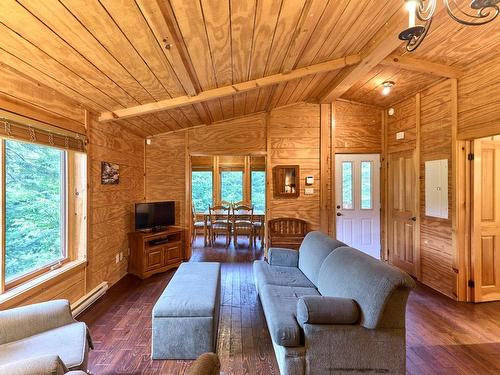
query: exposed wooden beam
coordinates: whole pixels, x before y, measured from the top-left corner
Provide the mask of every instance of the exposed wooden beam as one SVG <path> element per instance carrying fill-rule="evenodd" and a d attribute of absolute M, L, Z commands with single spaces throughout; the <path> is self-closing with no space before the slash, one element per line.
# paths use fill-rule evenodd
<path fill-rule="evenodd" d="M 381 64 L 385 65 L 394 66 L 402 69 L 424 73 L 425 73 L 441 77 L 452 78 L 458 78 L 463 75 L 463 71 L 459 69 L 446 65 L 427 61 L 406 56 L 391 55 L 382 60 Z"/>
<path fill-rule="evenodd" d="M 144 115 L 150 113 L 158 112 L 203 102 L 214 99 L 225 97 L 263 87 L 269 86 L 315 74 L 336 70 L 341 68 L 359 63 L 361 59 L 359 55 L 350 55 L 341 58 L 293 70 L 288 73 L 280 73 L 244 82 L 217 88 L 201 92 L 197 95 L 193 96 L 182 96 L 150 103 L 103 113 L 99 117 L 99 121 L 108 121 Z"/>
<path fill-rule="evenodd" d="M 329 103 L 343 95 L 346 92 L 357 82 L 361 79 L 372 69 L 403 43 L 398 38 L 398 34 L 404 27 L 407 14 L 403 6 L 402 6 L 375 35 L 361 51 L 362 60 L 358 65 L 345 69 L 319 97 L 320 103 Z"/>

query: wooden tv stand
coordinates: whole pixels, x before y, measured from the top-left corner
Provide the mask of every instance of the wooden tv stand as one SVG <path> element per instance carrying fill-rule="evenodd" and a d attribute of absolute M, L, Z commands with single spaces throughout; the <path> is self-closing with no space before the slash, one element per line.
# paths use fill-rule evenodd
<path fill-rule="evenodd" d="M 160 273 L 179 266 L 183 260 L 184 256 L 184 229 L 180 227 L 169 227 L 165 230 L 156 232 L 144 232 L 138 231 L 129 233 L 130 254 L 128 268 L 128 272 L 136 275 L 142 279 L 152 276 L 153 274 Z"/>

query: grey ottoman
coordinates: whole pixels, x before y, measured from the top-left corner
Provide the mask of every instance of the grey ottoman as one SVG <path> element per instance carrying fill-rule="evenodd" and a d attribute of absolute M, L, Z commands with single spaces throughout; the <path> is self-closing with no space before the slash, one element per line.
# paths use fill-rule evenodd
<path fill-rule="evenodd" d="M 152 359 L 195 359 L 204 352 L 216 352 L 220 301 L 220 264 L 213 262 L 190 262 L 181 264 L 155 305 L 152 312 Z"/>

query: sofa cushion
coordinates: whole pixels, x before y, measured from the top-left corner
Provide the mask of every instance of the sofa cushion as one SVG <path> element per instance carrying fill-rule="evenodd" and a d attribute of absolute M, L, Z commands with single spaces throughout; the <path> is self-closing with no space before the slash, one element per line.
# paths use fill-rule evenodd
<path fill-rule="evenodd" d="M 220 263 L 212 262 L 189 262 L 182 263 L 153 308 L 153 317 L 211 317 L 215 316 L 216 301 L 219 297 L 220 289 Z"/>
<path fill-rule="evenodd" d="M 350 298 L 356 301 L 361 311 L 360 323 L 363 327 L 371 329 L 377 328 L 379 323 L 382 318 L 387 304 L 393 295 L 398 295 L 398 291 L 412 289 L 415 284 L 412 278 L 404 272 L 394 267 L 380 261 L 358 250 L 348 247 L 343 247 L 337 249 L 326 258 L 320 270 L 318 280 L 318 291 L 324 296 Z M 404 310 L 394 314 L 401 315 L 404 321 Z M 408 292 L 402 294 L 407 296 Z"/>
<path fill-rule="evenodd" d="M 345 298 L 320 296 L 304 296 L 299 299 L 297 305 L 297 321 L 301 327 L 305 324 L 353 324 L 357 322 L 359 318 L 359 308 L 354 300 Z"/>
<path fill-rule="evenodd" d="M 254 277 L 257 290 L 260 294 L 260 291 L 264 285 L 279 285 L 284 286 L 307 287 L 315 287 L 299 269 L 295 267 L 279 266 L 270 266 L 267 262 L 258 260 L 254 262 L 253 267 Z"/>
<path fill-rule="evenodd" d="M 310 281 L 317 287 L 319 270 L 325 258 L 335 249 L 342 246 L 345 246 L 345 244 L 330 237 L 318 231 L 313 231 L 306 235 L 299 249 L 299 262 L 298 264 L 299 268 Z"/>
<path fill-rule="evenodd" d="M 0 365 L 0 374 L 19 375 L 62 375 L 67 374 L 68 370 L 58 355 L 47 355 L 45 356 L 28 358 L 22 360 Z"/>
<path fill-rule="evenodd" d="M 273 266 L 281 266 L 294 267 L 298 267 L 298 262 L 299 254 L 297 250 L 282 248 L 272 247 L 268 249 L 268 263 Z"/>
<path fill-rule="evenodd" d="M 302 345 L 301 335 L 301 329 L 296 318 L 297 302 L 300 297 L 310 295 L 319 295 L 318 291 L 314 288 L 281 286 L 277 285 L 263 285 L 260 296 L 268 327 L 273 342 L 279 345 L 290 347 Z"/>
<path fill-rule="evenodd" d="M 69 370 L 80 369 L 86 370 L 88 345 L 87 338 L 87 329 L 85 323 L 81 322 L 76 322 L 34 335 L 27 338 L 11 342 L 0 346 L 0 363 L 4 363 L 18 361 L 37 356 L 54 355 L 58 355 Z"/>

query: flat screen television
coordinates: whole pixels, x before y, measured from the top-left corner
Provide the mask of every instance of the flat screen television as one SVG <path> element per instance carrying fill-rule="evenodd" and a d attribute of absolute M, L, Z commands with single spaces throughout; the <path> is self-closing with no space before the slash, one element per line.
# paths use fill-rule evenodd
<path fill-rule="evenodd" d="M 175 225 L 175 201 L 166 201 L 164 202 L 140 203 L 135 203 L 135 230 L 139 231 L 154 230 L 162 230 L 171 225 Z"/>

